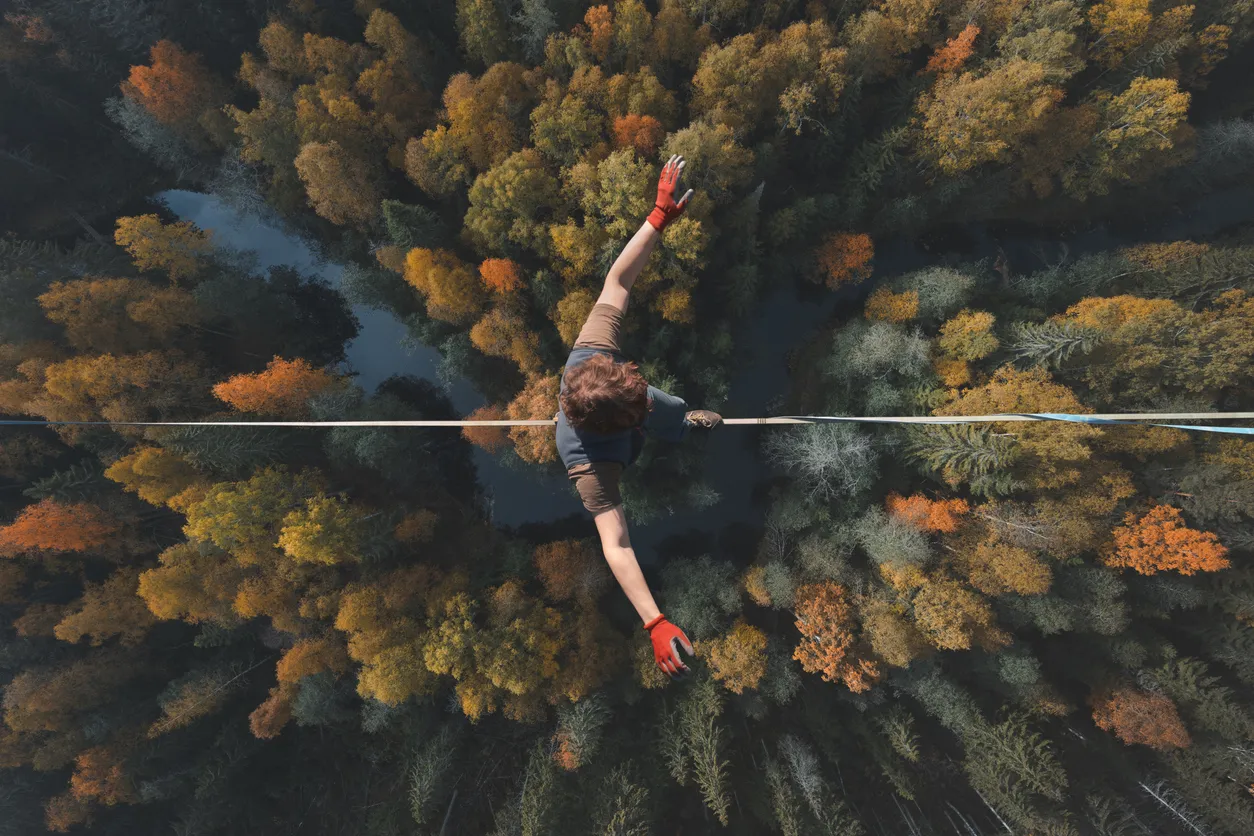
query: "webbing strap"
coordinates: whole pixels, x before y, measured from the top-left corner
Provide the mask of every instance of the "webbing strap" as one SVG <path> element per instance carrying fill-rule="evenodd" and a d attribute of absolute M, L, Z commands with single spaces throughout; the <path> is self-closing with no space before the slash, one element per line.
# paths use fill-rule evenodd
<path fill-rule="evenodd" d="M 1094 414 L 1034 413 L 965 416 L 790 416 L 724 419 L 724 424 L 738 426 L 747 425 L 760 426 L 844 423 L 947 425 L 1025 422 L 1067 422 L 1100 425 L 1132 425 L 1166 427 L 1179 430 L 1254 435 L 1254 427 L 1201 426 L 1165 422 L 1198 421 L 1254 420 L 1254 412 L 1213 412 L 1209 413 L 1150 413 Z M 0 420 L 0 426 L 20 427 L 216 427 L 299 428 L 389 428 L 554 427 L 554 419 L 510 420 L 430 420 L 288 421 L 176 421 L 154 422 L 132 421 L 61 421 L 26 419 L 22 420 Z"/>

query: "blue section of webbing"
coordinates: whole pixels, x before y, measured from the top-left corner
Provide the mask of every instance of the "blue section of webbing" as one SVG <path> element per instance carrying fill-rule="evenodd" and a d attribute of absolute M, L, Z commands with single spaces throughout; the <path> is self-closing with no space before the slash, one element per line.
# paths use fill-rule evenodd
<path fill-rule="evenodd" d="M 1167 424 L 1121 421 L 1082 415 L 1047 413 L 1026 414 L 1044 420 L 1101 425 L 1146 426 L 1169 428 L 1185 431 L 1208 432 L 1244 435 L 1254 435 L 1254 427 L 1229 427 Z"/>

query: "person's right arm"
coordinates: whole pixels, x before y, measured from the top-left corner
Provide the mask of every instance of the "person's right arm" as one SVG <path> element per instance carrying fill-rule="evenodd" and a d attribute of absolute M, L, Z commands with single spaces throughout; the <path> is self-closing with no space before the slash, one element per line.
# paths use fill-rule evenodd
<path fill-rule="evenodd" d="M 617 581 L 635 608 L 650 635 L 658 665 L 672 677 L 689 671 L 678 651 L 680 646 L 691 656 L 693 649 L 685 634 L 667 621 L 658 608 L 641 570 L 630 540 L 623 506 L 619 505 L 597 514 L 594 518 L 606 560 Z"/>
<path fill-rule="evenodd" d="M 643 270 L 666 225 L 684 212 L 694 192 L 689 191 L 681 197 L 676 197 L 680 187 L 679 183 L 685 163 L 682 157 L 673 156 L 664 167 L 659 179 L 657 200 L 653 211 L 623 249 L 607 274 L 602 292 L 596 303 L 610 305 L 621 311 L 626 311 L 631 288 Z"/>

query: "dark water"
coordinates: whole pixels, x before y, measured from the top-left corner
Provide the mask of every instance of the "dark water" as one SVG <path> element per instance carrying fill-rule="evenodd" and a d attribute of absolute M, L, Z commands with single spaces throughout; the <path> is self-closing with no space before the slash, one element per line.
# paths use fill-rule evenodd
<path fill-rule="evenodd" d="M 787 355 L 841 308 L 851 304 L 848 296 L 812 295 L 800 296 L 789 279 L 767 297 L 753 318 L 741 325 L 735 336 L 742 351 L 724 412 L 727 417 L 758 417 L 787 394 L 789 386 Z M 648 526 L 633 526 L 633 537 L 643 563 L 653 563 L 657 546 L 669 537 L 682 536 L 705 550 L 715 550 L 714 536 L 735 523 L 754 524 L 763 512 L 753 492 L 766 472 L 757 451 L 760 429 L 729 428 L 712 434 L 706 447 L 708 481 L 721 495 L 720 502 L 703 511 L 676 515 Z M 246 218 L 213 196 L 184 191 L 167 191 L 159 196 L 177 216 L 213 231 L 219 244 L 253 255 L 259 268 L 287 264 L 339 287 L 343 266 L 318 259 L 309 245 L 272 222 Z M 1240 188 L 1216 193 L 1131 228 L 1096 227 L 1072 233 L 1065 242 L 1072 256 L 1153 240 L 1176 240 L 1211 236 L 1254 219 L 1254 189 Z M 956 253 L 966 261 L 1005 255 L 1017 274 L 1040 268 L 1040 255 L 1059 255 L 1061 240 L 1034 234 L 997 232 L 981 226 L 959 229 L 951 240 L 933 239 L 927 249 L 914 242 L 891 242 L 878 248 L 875 271 L 880 275 L 894 275 L 937 263 L 939 252 Z M 583 513 L 564 478 L 534 469 L 507 469 L 481 450 L 474 451 L 480 480 L 493 500 L 493 520 L 505 526 L 553 522 Z M 389 313 L 358 306 L 353 309 L 361 323 L 361 334 L 347 347 L 348 362 L 360 385 L 370 392 L 390 375 L 407 374 L 435 381 L 440 357 L 435 348 L 409 345 L 405 326 Z M 455 409 L 466 415 L 485 401 L 467 380 L 458 380 L 448 390 Z"/>

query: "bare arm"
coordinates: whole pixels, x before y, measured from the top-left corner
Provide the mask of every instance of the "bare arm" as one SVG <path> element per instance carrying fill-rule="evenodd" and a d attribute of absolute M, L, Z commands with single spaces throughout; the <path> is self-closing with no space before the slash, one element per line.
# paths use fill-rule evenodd
<path fill-rule="evenodd" d="M 640 568 L 630 540 L 625 513 L 621 505 L 596 515 L 594 519 L 597 527 L 606 561 L 619 584 L 635 608 L 643 623 L 647 623 L 656 617 L 660 612 Z"/>
<path fill-rule="evenodd" d="M 598 303 L 610 305 L 622 311 L 626 311 L 630 290 L 644 268 L 666 224 L 683 214 L 693 194 L 692 189 L 679 198 L 680 182 L 685 163 L 681 156 L 672 156 L 663 169 L 659 179 L 657 200 L 650 216 L 630 240 L 613 264 L 607 275 Z"/>
<path fill-rule="evenodd" d="M 626 312 L 630 290 L 646 264 L 661 235 L 652 225 L 645 222 L 630 240 L 613 264 L 606 277 L 603 289 L 597 301 L 598 304 L 607 304 Z"/>

